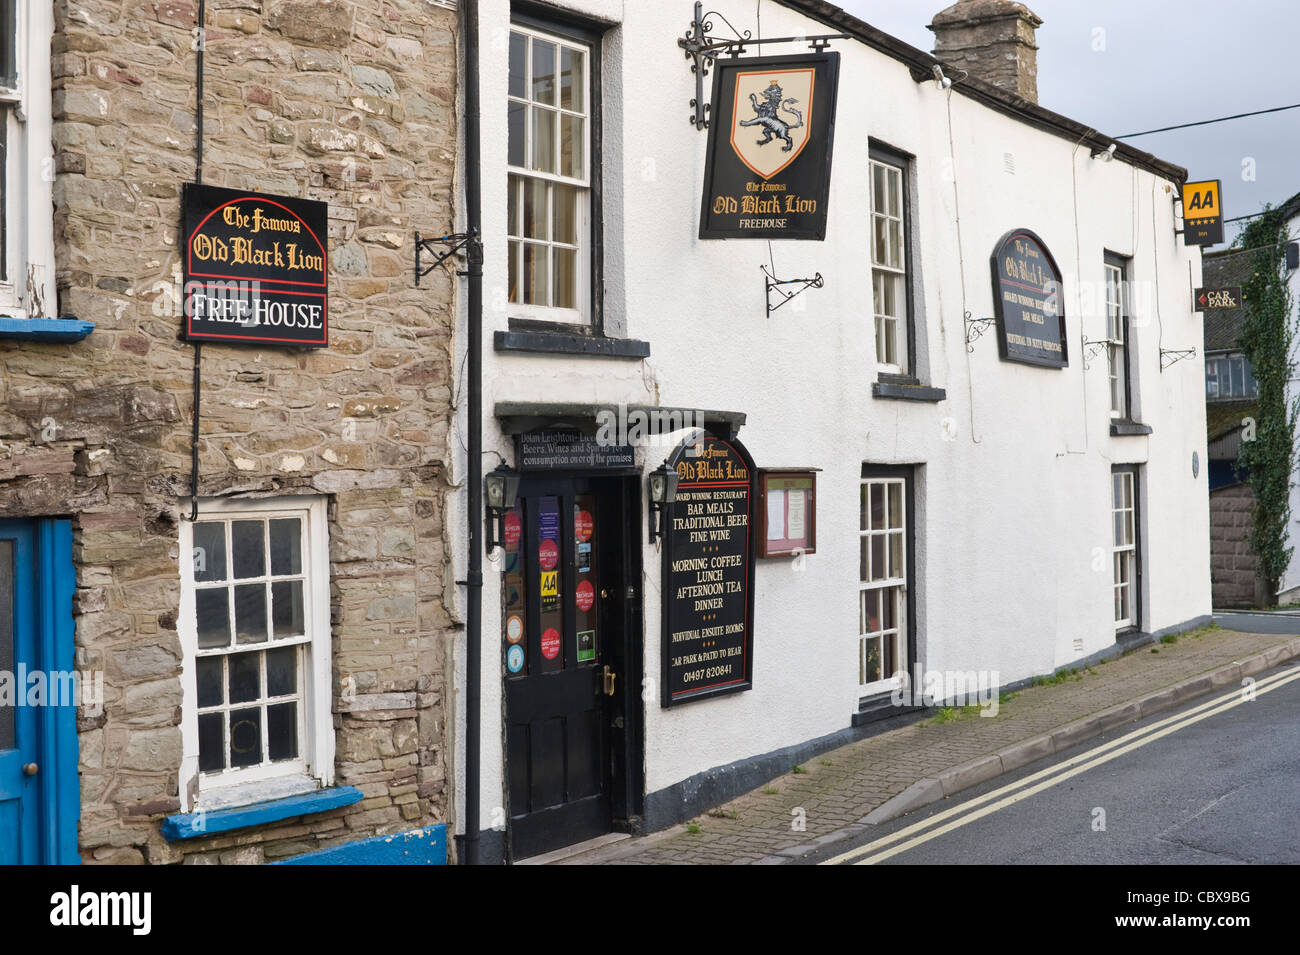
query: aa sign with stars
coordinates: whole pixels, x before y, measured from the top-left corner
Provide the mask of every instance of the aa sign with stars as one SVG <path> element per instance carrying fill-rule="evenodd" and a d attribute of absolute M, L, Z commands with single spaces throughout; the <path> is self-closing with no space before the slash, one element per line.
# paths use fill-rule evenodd
<path fill-rule="evenodd" d="M 1185 183 L 1182 188 L 1183 222 L 1184 245 L 1200 246 L 1215 245 L 1224 241 L 1221 184 L 1218 180 Z"/>

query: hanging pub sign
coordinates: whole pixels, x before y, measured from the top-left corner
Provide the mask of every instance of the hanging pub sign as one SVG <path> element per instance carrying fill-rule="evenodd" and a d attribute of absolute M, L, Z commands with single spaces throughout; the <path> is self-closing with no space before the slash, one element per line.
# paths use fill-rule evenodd
<path fill-rule="evenodd" d="M 1002 359 L 1039 366 L 1060 368 L 1068 365 L 1064 309 L 1061 274 L 1052 256 L 1040 238 L 1029 230 L 1018 229 L 1010 232 L 1000 240 L 991 259 L 994 307 L 998 331 L 999 351 Z"/>
<path fill-rule="evenodd" d="M 1221 180 L 1184 183 L 1182 187 L 1183 225 L 1184 245 L 1189 246 L 1210 246 L 1224 242 L 1224 227 L 1222 211 Z"/>
<path fill-rule="evenodd" d="M 835 51 L 808 55 L 721 60 L 716 63 L 699 238 L 825 239 L 839 64 Z"/>
<path fill-rule="evenodd" d="M 191 341 L 295 347 L 325 347 L 328 342 L 327 297 L 328 270 L 327 203 L 284 196 L 276 196 L 187 183 L 183 192 L 184 278 L 184 337 Z"/>
<path fill-rule="evenodd" d="M 743 445 L 700 431 L 677 447 L 666 462 L 680 477 L 675 499 L 665 506 L 663 547 L 662 702 L 664 707 L 752 688 L 753 645 L 752 641 L 754 556 L 751 531 L 754 465 Z"/>

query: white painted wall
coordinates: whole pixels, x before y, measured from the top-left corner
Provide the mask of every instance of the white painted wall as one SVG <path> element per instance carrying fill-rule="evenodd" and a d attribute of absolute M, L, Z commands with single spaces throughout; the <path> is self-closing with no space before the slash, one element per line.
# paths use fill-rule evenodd
<path fill-rule="evenodd" d="M 781 276 L 824 275 L 826 284 L 766 319 L 760 264 L 769 261 L 766 241 L 697 239 L 707 136 L 686 122 L 695 82 L 675 42 L 689 24 L 691 3 L 562 0 L 561 6 L 612 23 L 604 46 L 606 310 L 653 349 L 648 361 L 508 355 L 491 351 L 491 332 L 506 328 L 506 107 L 508 0 L 482 0 L 483 204 L 486 315 L 485 410 L 500 401 L 647 402 L 746 412 L 749 421 L 739 434 L 759 466 L 819 466 L 818 553 L 797 573 L 788 561 L 760 561 L 756 572 L 754 690 L 665 711 L 656 692 L 646 702 L 646 787 L 652 793 L 703 770 L 831 733 L 848 725 L 856 707 L 858 487 L 862 464 L 919 464 L 916 542 L 920 662 L 932 668 L 998 670 L 1004 683 L 1040 674 L 1113 644 L 1109 473 L 1112 463 L 1143 463 L 1143 629 L 1169 628 L 1210 611 L 1201 323 L 1191 309 L 1189 282 L 1199 281 L 1199 254 L 1175 236 L 1172 184 L 1122 163 L 1093 161 L 1087 149 L 912 78 L 903 65 L 851 40 L 834 43 L 842 59 L 827 241 L 773 243 Z M 918 343 L 930 370 L 928 383 L 948 390 L 938 405 L 873 399 L 874 347 L 870 307 L 867 151 L 870 136 L 915 155 L 916 227 L 925 286 Z M 962 314 L 993 315 L 989 260 L 997 239 L 1017 226 L 1042 236 L 1065 274 L 1070 367 L 1054 371 L 1000 361 L 992 332 L 966 351 Z M 1133 314 L 1134 395 L 1150 437 L 1110 437 L 1105 356 L 1084 370 L 1080 339 L 1106 335 L 1100 300 L 1104 248 L 1133 257 L 1133 280 L 1158 284 L 1159 294 Z M 490 562 L 483 593 L 483 819 L 501 804 L 499 576 Z M 659 554 L 644 547 L 645 673 L 660 674 Z M 762 5 L 762 31 L 768 36 L 834 32 L 770 1 Z M 721 0 L 714 5 L 741 29 L 754 29 L 753 3 Z M 1160 346 L 1197 349 L 1197 357 L 1160 371 Z M 488 421 L 486 446 L 513 460 L 513 446 Z M 1092 285 L 1091 312 L 1081 315 L 1081 280 Z M 646 457 L 647 470 L 664 459 L 660 449 Z"/>

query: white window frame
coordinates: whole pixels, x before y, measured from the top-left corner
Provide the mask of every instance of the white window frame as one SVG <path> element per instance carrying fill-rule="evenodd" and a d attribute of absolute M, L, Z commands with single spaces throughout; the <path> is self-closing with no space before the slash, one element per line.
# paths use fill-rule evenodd
<path fill-rule="evenodd" d="M 532 100 L 507 94 L 507 104 L 522 104 L 525 108 L 523 155 L 525 166 L 510 165 L 507 142 L 507 191 L 515 187 L 511 178 L 532 179 L 579 189 L 578 211 L 575 220 L 576 247 L 574 280 L 576 308 L 544 306 L 522 302 L 508 302 L 509 315 L 514 318 L 572 325 L 590 326 L 594 318 L 592 303 L 592 263 L 594 244 L 592 209 L 594 184 L 599 171 L 593 168 L 592 139 L 595 44 L 517 23 L 510 23 L 509 32 L 582 51 L 584 55 L 583 111 L 567 110 L 560 105 L 558 81 L 554 108 L 543 103 L 543 108 L 553 109 L 558 116 L 581 116 L 583 120 L 583 167 L 585 179 L 527 169 L 532 143 L 532 125 L 528 120 Z M 507 221 L 507 256 L 515 255 L 514 241 L 519 240 L 519 259 L 515 271 L 522 295 L 523 273 L 523 247 L 528 244 L 568 247 L 549 238 L 544 241 L 512 236 L 512 223 Z M 552 190 L 547 190 L 548 201 L 545 215 L 549 237 L 553 228 Z M 531 83 L 532 57 L 532 42 L 525 60 L 525 85 Z M 548 254 L 548 289 L 554 297 L 554 271 Z M 558 158 L 563 131 L 556 126 L 556 149 Z M 520 195 L 517 210 L 522 225 L 523 207 Z M 507 281 L 511 270 L 507 261 Z"/>
<path fill-rule="evenodd" d="M 1128 370 L 1128 350 L 1125 307 L 1125 295 L 1126 279 L 1124 267 L 1107 261 L 1104 266 L 1106 279 L 1105 284 L 1107 332 L 1107 360 L 1110 401 L 1110 418 L 1118 420 L 1127 420 L 1130 416 Z"/>
<path fill-rule="evenodd" d="M 899 375 L 909 375 L 909 294 L 907 264 L 908 230 L 906 197 L 908 169 L 905 165 L 872 156 L 869 160 L 868 186 L 870 207 L 869 243 L 871 260 L 873 332 L 876 342 L 876 365 L 878 372 Z M 877 220 L 898 223 L 900 246 L 897 250 L 899 267 L 877 262 L 875 236 Z M 895 298 L 901 307 L 902 315 L 888 316 L 877 309 L 875 290 L 877 273 L 897 282 L 900 291 Z M 875 189 L 875 171 L 878 166 L 885 172 L 887 186 L 896 179 L 898 188 L 898 216 L 876 208 Z M 891 325 L 894 332 L 893 344 L 896 361 L 888 362 L 881 331 Z"/>
<path fill-rule="evenodd" d="M 183 521 L 179 530 L 181 594 L 177 627 L 182 649 L 183 754 L 179 777 L 182 808 L 188 812 L 242 805 L 317 789 L 333 784 L 335 743 L 331 691 L 332 639 L 330 615 L 328 536 L 325 498 L 307 496 L 288 496 L 262 499 L 199 500 L 199 521 L 248 519 L 262 521 L 286 517 L 302 518 L 304 534 L 303 567 L 305 575 L 304 598 L 306 664 L 300 666 L 301 706 L 299 759 L 213 773 L 199 772 L 198 702 L 196 680 L 198 642 L 193 573 L 193 522 Z M 248 645 L 248 650 L 267 649 L 267 644 Z"/>
<path fill-rule="evenodd" d="M 886 675 L 885 668 L 884 640 L 894 631 L 896 666 L 905 672 L 908 665 L 908 623 L 907 611 L 909 546 L 907 482 L 904 477 L 862 477 L 859 494 L 866 493 L 865 515 L 870 526 L 870 486 L 877 485 L 883 486 L 885 527 L 877 528 L 871 525 L 866 531 L 859 527 L 859 548 L 866 548 L 866 560 L 870 563 L 870 538 L 885 537 L 883 552 L 887 571 L 890 559 L 889 534 L 901 534 L 901 567 L 894 568 L 898 573 L 877 580 L 865 581 L 860 577 L 858 587 L 859 629 L 858 638 L 858 700 L 894 690 L 901 684 L 897 672 Z M 881 680 L 864 682 L 866 674 L 866 649 L 868 641 L 879 637 L 881 647 L 880 670 Z M 869 628 L 866 606 L 869 593 L 874 595 L 879 590 L 882 611 L 876 629 Z M 893 526 L 889 489 L 893 485 L 899 489 L 898 503 L 901 524 Z M 883 600 L 894 599 L 895 627 L 884 628 Z M 872 574 L 869 566 L 866 574 Z"/>
<path fill-rule="evenodd" d="M 1137 495 L 1139 490 L 1136 473 L 1132 470 L 1116 470 L 1111 473 L 1111 524 L 1113 567 L 1112 594 L 1116 630 L 1124 630 L 1138 626 L 1137 615 L 1139 553 L 1138 548 Z M 1116 539 L 1116 526 L 1126 528 L 1128 541 L 1123 543 Z M 1126 486 L 1128 493 L 1129 506 L 1123 506 L 1123 490 Z M 1121 583 L 1121 565 L 1127 569 L 1127 578 Z M 1125 591 L 1123 599 L 1124 616 L 1121 616 L 1121 587 Z"/>
<path fill-rule="evenodd" d="M 0 281 L 0 314 L 18 317 L 53 317 L 56 310 L 54 275 L 53 203 L 54 164 L 52 138 L 52 78 L 50 52 L 54 29 L 53 4 L 17 0 L 15 14 L 15 64 L 18 84 L 13 88 L 0 86 L 0 122 L 5 122 L 7 146 L 4 173 L 4 256 L 6 274 Z"/>

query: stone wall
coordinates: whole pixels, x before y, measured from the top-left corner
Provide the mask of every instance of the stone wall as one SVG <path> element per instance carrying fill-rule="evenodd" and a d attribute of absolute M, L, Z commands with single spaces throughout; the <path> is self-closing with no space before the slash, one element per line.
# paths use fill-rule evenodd
<path fill-rule="evenodd" d="M 1216 490 L 1210 493 L 1210 517 L 1212 584 L 1212 601 L 1215 608 L 1264 606 L 1267 587 L 1258 577 L 1258 559 L 1251 549 L 1249 542 L 1254 496 L 1249 484 L 1242 483 Z"/>
<path fill-rule="evenodd" d="M 446 681 L 454 628 L 445 605 L 444 508 L 449 449 L 454 278 L 442 272 L 413 287 L 412 232 L 443 233 L 453 221 L 457 26 L 453 11 L 425 0 L 208 0 L 204 183 L 329 201 L 331 347 L 318 351 L 204 346 L 200 497 L 312 494 L 328 496 L 336 782 L 360 787 L 366 799 L 347 808 L 227 835 L 167 844 L 160 835 L 160 818 L 178 811 L 181 740 L 178 532 L 188 492 L 193 348 L 178 341 L 180 192 L 195 173 L 195 2 L 191 0 L 57 0 L 54 58 L 55 231 L 60 312 L 97 323 L 90 338 L 73 345 L 0 343 L 0 517 L 64 515 L 75 521 L 77 666 L 105 673 L 104 712 L 79 719 L 82 794 L 80 848 L 84 862 L 258 862 L 447 819 Z M 356 694 L 339 695 L 345 677 Z"/>

